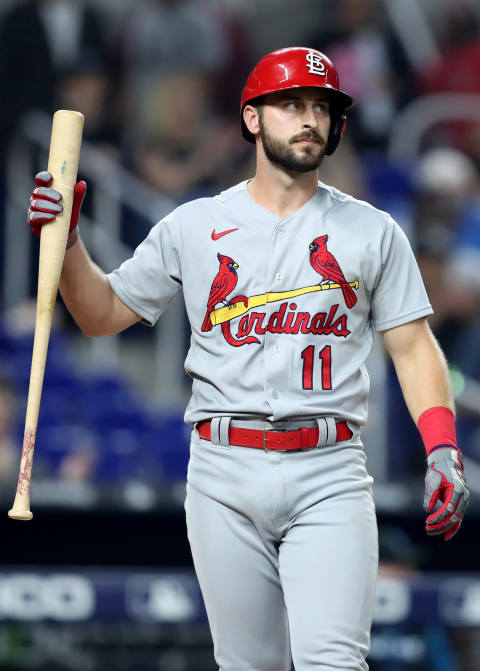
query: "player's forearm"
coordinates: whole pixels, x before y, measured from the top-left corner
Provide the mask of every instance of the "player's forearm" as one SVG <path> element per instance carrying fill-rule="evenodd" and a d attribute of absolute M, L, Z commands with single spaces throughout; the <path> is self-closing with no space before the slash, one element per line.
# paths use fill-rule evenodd
<path fill-rule="evenodd" d="M 440 350 L 431 346 L 423 348 L 419 347 L 416 353 L 412 352 L 410 359 L 395 364 L 397 374 L 404 398 L 411 415 L 415 422 L 424 411 L 435 406 L 442 406 L 447 407 L 454 411 L 454 404 L 448 369 L 443 355 Z"/>
<path fill-rule="evenodd" d="M 386 337 L 385 341 L 393 362 L 406 404 L 415 423 L 424 411 L 436 406 L 442 406 L 447 407 L 454 411 L 454 403 L 447 363 L 443 353 L 425 321 L 424 325 L 413 325 L 410 333 L 411 337 L 403 340 L 399 339 L 393 343 Z"/>
<path fill-rule="evenodd" d="M 106 276 L 100 268 L 94 264 L 81 240 L 66 251 L 59 286 L 62 297 L 68 309 L 78 325 L 86 335 L 93 336 L 107 335 L 111 332 L 109 328 L 109 315 L 112 311 L 114 295 Z"/>

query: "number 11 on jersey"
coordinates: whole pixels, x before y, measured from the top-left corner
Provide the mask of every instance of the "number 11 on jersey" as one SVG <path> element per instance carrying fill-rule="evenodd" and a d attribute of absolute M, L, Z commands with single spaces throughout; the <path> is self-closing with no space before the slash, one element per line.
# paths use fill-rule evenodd
<path fill-rule="evenodd" d="M 309 390 L 313 390 L 313 373 L 315 362 L 315 345 L 310 345 L 302 351 L 301 356 L 303 360 L 302 383 L 303 389 Z M 318 356 L 321 362 L 321 370 L 322 390 L 328 390 L 332 389 L 331 372 L 331 345 L 325 345 L 318 354 Z"/>

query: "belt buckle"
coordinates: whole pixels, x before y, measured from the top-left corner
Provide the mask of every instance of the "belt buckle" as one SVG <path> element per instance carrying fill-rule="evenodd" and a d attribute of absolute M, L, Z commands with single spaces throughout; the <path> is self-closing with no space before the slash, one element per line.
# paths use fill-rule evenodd
<path fill-rule="evenodd" d="M 262 429 L 263 441 L 263 447 L 264 451 L 275 451 L 274 448 L 269 448 L 267 444 L 267 440 L 266 433 L 267 431 L 276 433 L 279 432 L 287 432 L 290 430 L 285 428 L 274 429 L 268 428 L 270 429 Z M 283 450 L 276 450 L 279 451 L 285 451 Z"/>
<path fill-rule="evenodd" d="M 266 435 L 267 429 L 262 429 L 263 443 L 263 448 L 265 452 L 269 451 L 270 448 L 268 448 L 267 443 L 267 439 Z"/>

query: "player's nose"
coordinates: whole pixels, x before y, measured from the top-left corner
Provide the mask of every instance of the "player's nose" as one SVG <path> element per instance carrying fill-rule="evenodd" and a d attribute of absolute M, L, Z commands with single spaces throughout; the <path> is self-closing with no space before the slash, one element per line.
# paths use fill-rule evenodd
<path fill-rule="evenodd" d="M 318 119 L 313 106 L 305 105 L 303 112 L 302 119 L 302 124 L 304 128 L 316 128 L 318 125 Z"/>

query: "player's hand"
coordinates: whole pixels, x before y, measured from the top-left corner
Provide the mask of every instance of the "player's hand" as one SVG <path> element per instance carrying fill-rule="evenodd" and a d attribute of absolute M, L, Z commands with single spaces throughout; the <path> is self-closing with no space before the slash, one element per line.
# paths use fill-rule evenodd
<path fill-rule="evenodd" d="M 427 462 L 428 466 L 425 478 L 425 488 L 424 509 L 426 513 L 430 513 L 426 520 L 426 530 L 428 535 L 439 535 L 444 534 L 444 540 L 448 541 L 456 534 L 460 527 L 468 505 L 469 494 L 464 475 L 464 468 L 460 450 L 449 448 L 441 448 L 432 452 L 428 457 Z M 432 512 L 438 501 L 443 502 L 437 511 Z"/>
<path fill-rule="evenodd" d="M 60 203 L 63 197 L 61 193 L 49 187 L 53 180 L 53 176 L 47 171 L 41 171 L 35 177 L 35 182 L 37 186 L 34 189 L 30 198 L 30 205 L 28 211 L 28 222 L 35 235 L 40 236 L 41 227 L 46 223 L 52 222 L 55 218 L 63 209 Z M 80 181 L 75 185 L 74 189 L 72 210 L 67 244 L 67 248 L 71 247 L 76 241 L 78 237 L 78 221 L 81 207 L 87 188 L 86 182 Z"/>

